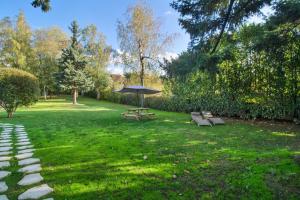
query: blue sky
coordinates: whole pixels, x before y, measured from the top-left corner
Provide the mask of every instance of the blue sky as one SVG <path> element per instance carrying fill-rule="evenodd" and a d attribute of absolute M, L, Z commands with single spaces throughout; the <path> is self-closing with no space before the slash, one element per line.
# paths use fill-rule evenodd
<path fill-rule="evenodd" d="M 60 26 L 64 31 L 69 32 L 68 27 L 71 21 L 76 20 L 78 21 L 81 27 L 83 27 L 89 24 L 95 24 L 101 32 L 103 32 L 106 36 L 108 44 L 112 45 L 113 48 L 117 49 L 118 47 L 116 29 L 116 20 L 122 18 L 128 6 L 133 5 L 137 0 L 51 0 L 52 10 L 47 13 L 43 13 L 40 9 L 36 9 L 31 6 L 31 0 L 0 0 L 0 19 L 7 16 L 14 17 L 18 14 L 19 10 L 23 10 L 25 13 L 27 21 L 33 29 L 43 28 L 51 26 Z M 178 14 L 169 6 L 170 0 L 145 0 L 152 8 L 156 17 L 161 19 L 163 32 L 172 33 L 178 33 L 179 35 L 174 44 L 168 51 L 172 53 L 179 53 L 185 50 L 189 41 L 189 36 L 182 30 L 178 24 Z"/>

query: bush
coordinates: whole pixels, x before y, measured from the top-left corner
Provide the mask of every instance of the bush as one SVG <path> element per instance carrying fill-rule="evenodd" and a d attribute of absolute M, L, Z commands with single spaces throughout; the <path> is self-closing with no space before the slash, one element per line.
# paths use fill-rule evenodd
<path fill-rule="evenodd" d="M 27 72 L 20 70 L 12 68 L 0 68 L 0 106 L 6 110 L 8 118 L 12 117 L 14 112 L 16 111 L 17 107 L 21 105 L 26 106 L 30 105 L 38 100 L 39 94 L 39 88 L 38 79 L 33 75 Z"/>
<path fill-rule="evenodd" d="M 225 95 L 211 95 L 207 94 L 202 96 L 201 95 L 191 98 L 187 97 L 187 95 L 161 96 L 145 96 L 145 107 L 168 111 L 183 112 L 187 112 L 209 110 L 214 114 L 219 116 L 234 117 L 238 117 L 244 119 L 255 119 L 259 118 L 272 119 L 289 120 L 293 120 L 293 115 L 292 111 L 293 109 L 290 104 L 276 104 L 275 102 L 255 103 L 250 103 L 239 99 L 233 100 L 229 97 Z M 111 92 L 106 92 L 102 99 L 117 103 L 131 105 L 135 106 L 139 106 L 136 95 L 128 94 L 122 94 Z"/>

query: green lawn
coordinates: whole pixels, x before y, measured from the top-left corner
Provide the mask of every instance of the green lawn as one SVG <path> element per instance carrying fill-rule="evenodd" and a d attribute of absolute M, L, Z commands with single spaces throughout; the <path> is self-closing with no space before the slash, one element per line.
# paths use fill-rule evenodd
<path fill-rule="evenodd" d="M 5 113 L 1 112 L 0 121 L 16 124 L 20 123 L 25 126 L 31 140 L 37 149 L 35 153 L 36 157 L 40 158 L 43 168 L 42 175 L 47 183 L 56 190 L 52 195 L 55 199 L 82 200 L 113 199 L 244 199 L 299 199 L 300 191 L 300 166 L 294 161 L 293 156 L 300 153 L 300 131 L 288 132 L 279 131 L 275 128 L 269 129 L 242 122 L 228 122 L 225 126 L 205 127 L 199 127 L 190 123 L 188 114 L 154 111 L 159 119 L 140 122 L 123 120 L 119 114 L 129 107 L 121 105 L 84 98 L 79 99 L 80 105 L 72 106 L 70 100 L 62 98 L 39 103 L 29 109 L 19 109 L 14 119 L 5 119 Z M 10 188 L 7 194 L 10 199 L 15 199 L 24 189 L 15 185 L 21 178 L 21 174 L 14 173 L 9 177 L 5 179 Z M 14 160 L 11 170 L 16 172 L 17 166 Z"/>

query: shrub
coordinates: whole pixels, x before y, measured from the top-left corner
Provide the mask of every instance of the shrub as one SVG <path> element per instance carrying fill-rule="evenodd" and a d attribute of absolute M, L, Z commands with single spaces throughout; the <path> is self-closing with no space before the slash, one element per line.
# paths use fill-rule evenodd
<path fill-rule="evenodd" d="M 38 100 L 39 94 L 39 88 L 38 79 L 33 75 L 27 72 L 20 70 L 12 68 L 0 68 L 0 106 L 6 110 L 8 118 L 12 117 L 14 112 L 16 111 L 17 107 L 21 105 L 26 106 L 30 105 Z"/>

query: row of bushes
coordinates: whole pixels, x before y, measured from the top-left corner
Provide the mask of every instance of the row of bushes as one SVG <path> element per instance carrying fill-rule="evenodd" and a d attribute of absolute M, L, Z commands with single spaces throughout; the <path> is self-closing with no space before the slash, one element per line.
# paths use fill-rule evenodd
<path fill-rule="evenodd" d="M 230 117 L 237 117 L 245 119 L 255 119 L 259 118 L 272 119 L 289 120 L 293 120 L 294 112 L 293 114 L 294 109 L 293 105 L 288 104 L 284 105 L 276 105 L 276 102 L 267 102 L 263 104 L 242 102 L 237 100 L 233 101 L 220 96 L 203 96 L 196 99 L 191 100 L 178 97 L 174 96 L 146 96 L 145 99 L 145 107 L 168 111 L 184 112 L 188 113 L 194 111 L 208 110 L 216 115 Z M 113 102 L 117 103 L 137 106 L 139 105 L 137 96 L 133 94 L 122 94 L 111 92 L 107 92 L 102 95 L 102 99 Z M 296 116 L 300 117 L 300 109 L 298 106 Z"/>

